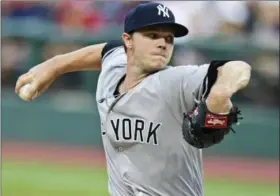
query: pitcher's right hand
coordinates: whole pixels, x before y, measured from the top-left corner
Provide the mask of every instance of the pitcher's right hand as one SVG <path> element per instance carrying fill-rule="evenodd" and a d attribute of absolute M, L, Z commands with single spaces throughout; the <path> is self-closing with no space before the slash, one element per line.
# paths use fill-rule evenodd
<path fill-rule="evenodd" d="M 28 72 L 24 74 L 19 77 L 16 83 L 15 89 L 15 93 L 18 94 L 22 99 L 24 98 L 20 96 L 21 89 L 27 86 L 28 84 L 28 93 L 25 93 L 26 97 L 25 95 L 24 101 L 31 101 L 40 95 L 46 90 L 48 89 L 50 85 L 54 82 L 59 75 L 59 73 L 56 67 L 55 59 L 51 59 L 35 66 L 28 71 Z"/>

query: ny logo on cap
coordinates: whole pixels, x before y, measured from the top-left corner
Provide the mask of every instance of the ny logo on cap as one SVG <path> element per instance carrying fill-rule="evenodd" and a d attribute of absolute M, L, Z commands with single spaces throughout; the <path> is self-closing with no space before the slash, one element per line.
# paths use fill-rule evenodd
<path fill-rule="evenodd" d="M 167 7 L 160 4 L 157 6 L 158 11 L 158 15 L 162 15 L 164 17 L 168 17 L 169 19 L 169 15 L 168 11 L 169 11 Z"/>

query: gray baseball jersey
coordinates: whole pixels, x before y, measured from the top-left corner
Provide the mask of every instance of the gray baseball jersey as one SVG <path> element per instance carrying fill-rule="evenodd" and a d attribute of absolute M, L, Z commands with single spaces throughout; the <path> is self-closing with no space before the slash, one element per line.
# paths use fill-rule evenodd
<path fill-rule="evenodd" d="M 101 123 L 102 138 L 106 156 L 109 181 L 109 193 L 113 196 L 202 196 L 203 192 L 202 151 L 191 146 L 183 139 L 181 125 L 182 127 L 183 114 L 192 109 L 195 103 L 194 96 L 201 94 L 205 81 L 208 70 L 209 64 L 198 66 L 189 65 L 172 67 L 168 66 L 164 69 L 147 77 L 132 90 L 120 95 L 113 95 L 119 82 L 125 76 L 127 63 L 125 51 L 122 46 L 106 48 L 102 55 L 102 69 L 98 81 L 96 96 Z"/>

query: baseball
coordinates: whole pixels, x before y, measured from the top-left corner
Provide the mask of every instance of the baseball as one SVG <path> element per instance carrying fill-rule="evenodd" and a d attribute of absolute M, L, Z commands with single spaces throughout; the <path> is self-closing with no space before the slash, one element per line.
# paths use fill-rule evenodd
<path fill-rule="evenodd" d="M 33 98 L 34 96 L 32 93 L 33 90 L 31 89 L 35 88 L 30 84 L 27 84 L 25 85 L 20 89 L 19 94 L 20 98 L 26 101 L 27 101 L 31 100 L 32 96 Z M 36 95 L 38 93 L 37 91 Z"/>

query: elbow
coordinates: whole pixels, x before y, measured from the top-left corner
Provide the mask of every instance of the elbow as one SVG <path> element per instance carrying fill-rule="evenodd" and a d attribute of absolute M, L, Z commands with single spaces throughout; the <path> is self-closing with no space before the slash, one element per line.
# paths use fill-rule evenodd
<path fill-rule="evenodd" d="M 222 66 L 218 68 L 218 76 L 216 81 L 211 90 L 211 91 L 224 93 L 225 94 L 230 97 L 235 93 L 240 90 L 246 87 L 249 83 L 251 76 L 251 66 L 247 63 L 243 61 L 231 61 L 226 63 Z"/>
<path fill-rule="evenodd" d="M 236 65 L 236 66 L 240 66 L 242 69 L 246 70 L 251 71 L 251 67 L 247 62 L 243 61 L 234 61 Z"/>
<path fill-rule="evenodd" d="M 250 81 L 249 80 L 251 76 L 251 67 L 247 62 L 243 61 L 231 61 L 224 64 L 224 65 L 218 68 L 219 75 L 223 75 L 230 79 L 231 76 L 237 80 L 238 80 L 238 78 L 246 80 Z"/>
<path fill-rule="evenodd" d="M 251 67 L 247 62 L 243 61 L 231 61 L 225 64 L 226 65 L 232 68 L 233 69 L 243 70 L 246 71 L 251 72 Z"/>
<path fill-rule="evenodd" d="M 239 78 L 238 78 L 244 85 L 241 86 L 247 86 L 250 80 L 251 76 L 251 66 L 247 63 L 243 61 L 233 61 L 234 63 L 234 69 L 236 69 L 236 72 L 234 72 L 238 75 L 239 72 Z M 238 80 L 237 81 L 238 83 Z"/>

